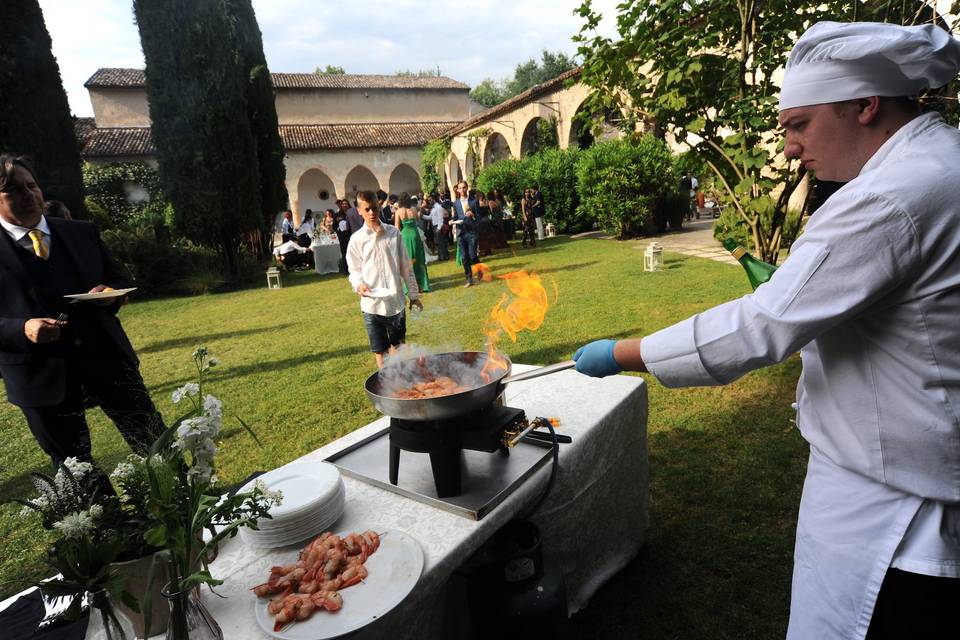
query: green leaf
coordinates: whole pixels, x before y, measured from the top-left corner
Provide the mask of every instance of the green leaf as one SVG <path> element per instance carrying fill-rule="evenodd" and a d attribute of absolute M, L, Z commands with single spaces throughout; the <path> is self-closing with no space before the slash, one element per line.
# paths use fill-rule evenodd
<path fill-rule="evenodd" d="M 159 524 L 144 532 L 144 538 L 147 543 L 155 547 L 164 547 L 167 545 L 168 537 L 168 531 L 166 526 L 162 524 Z"/>
<path fill-rule="evenodd" d="M 685 126 L 686 130 L 690 132 L 695 133 L 699 132 L 703 130 L 706 124 L 705 118 L 701 117 L 690 122 Z"/>

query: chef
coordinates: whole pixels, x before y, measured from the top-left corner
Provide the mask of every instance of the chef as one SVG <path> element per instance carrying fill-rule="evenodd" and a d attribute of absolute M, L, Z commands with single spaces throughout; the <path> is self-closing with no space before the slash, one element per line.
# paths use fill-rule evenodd
<path fill-rule="evenodd" d="M 960 638 L 960 203 L 955 194 L 960 181 L 960 133 L 934 113 L 922 113 L 915 98 L 923 89 L 941 87 L 960 72 L 960 43 L 935 25 L 904 27 L 887 24 L 819 22 L 797 41 L 789 57 L 781 90 L 779 119 L 786 136 L 785 153 L 824 180 L 847 182 L 817 212 L 774 277 L 751 294 L 696 315 L 642 339 L 594 341 L 575 353 L 578 371 L 598 378 L 625 370 L 648 371 L 667 387 L 727 384 L 754 369 L 781 362 L 800 349 L 803 367 L 797 390 L 798 426 L 811 448 L 798 518 L 788 639 Z"/>

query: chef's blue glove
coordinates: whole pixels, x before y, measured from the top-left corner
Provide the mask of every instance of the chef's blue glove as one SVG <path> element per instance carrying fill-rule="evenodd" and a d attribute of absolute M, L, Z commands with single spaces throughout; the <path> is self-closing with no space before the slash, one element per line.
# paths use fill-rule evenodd
<path fill-rule="evenodd" d="M 578 349 L 572 357 L 576 364 L 575 371 L 594 377 L 604 377 L 622 372 L 622 368 L 614 357 L 614 348 L 617 341 L 610 339 L 603 339 L 594 341 Z"/>

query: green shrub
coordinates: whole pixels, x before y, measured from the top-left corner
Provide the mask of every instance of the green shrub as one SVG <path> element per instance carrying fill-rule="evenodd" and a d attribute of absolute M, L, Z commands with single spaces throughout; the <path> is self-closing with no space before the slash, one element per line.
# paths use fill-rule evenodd
<path fill-rule="evenodd" d="M 578 209 L 579 197 L 576 189 L 577 179 L 576 169 L 580 151 L 577 147 L 569 150 L 549 149 L 523 159 L 524 168 L 522 172 L 526 179 L 528 186 L 539 185 L 544 200 L 546 221 L 554 223 L 559 233 L 575 233 L 591 228 L 595 219 L 591 217 L 584 217 L 584 212 Z"/>
<path fill-rule="evenodd" d="M 520 211 L 518 203 L 522 195 L 523 190 L 529 183 L 525 172 L 528 166 L 526 162 L 511 158 L 506 158 L 484 167 L 477 176 L 475 181 L 477 189 L 487 193 L 494 189 L 498 189 L 514 204 L 515 214 L 519 215 Z"/>
<path fill-rule="evenodd" d="M 222 261 L 215 250 L 198 246 L 186 240 L 180 240 L 170 243 L 158 240 L 157 230 L 148 226 L 130 228 L 115 228 L 103 232 L 103 238 L 111 253 L 129 272 L 141 294 L 151 296 L 173 294 L 190 294 L 209 291 L 221 287 L 225 279 L 222 275 Z"/>
<path fill-rule="evenodd" d="M 144 208 L 165 206 L 165 200 L 160 186 L 158 172 L 147 164 L 135 162 L 116 162 L 100 165 L 84 163 L 83 168 L 84 185 L 87 193 L 87 203 L 91 202 L 105 212 L 110 221 L 109 227 L 118 227 L 137 220 Z M 149 202 L 133 203 L 127 201 L 126 185 L 137 184 L 143 187 L 149 195 Z"/>
<path fill-rule="evenodd" d="M 102 231 L 106 230 L 113 227 L 113 222 L 106 210 L 95 201 L 87 196 L 85 203 L 89 219 Z"/>
<path fill-rule="evenodd" d="M 634 140 L 612 140 L 599 143 L 581 152 L 577 166 L 577 187 L 580 198 L 580 216 L 584 219 L 595 217 L 604 230 L 621 238 L 638 234 L 648 228 L 656 201 L 674 190 L 679 180 L 674 172 L 671 155 L 665 143 L 649 134 Z"/>

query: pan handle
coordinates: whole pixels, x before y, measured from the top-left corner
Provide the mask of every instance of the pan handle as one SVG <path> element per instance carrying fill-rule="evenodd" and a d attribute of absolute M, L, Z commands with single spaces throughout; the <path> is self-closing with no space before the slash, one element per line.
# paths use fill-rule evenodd
<path fill-rule="evenodd" d="M 539 368 L 512 376 L 506 377 L 500 381 L 504 384 L 522 381 L 540 377 L 568 369 L 573 368 L 576 364 L 574 360 L 568 360 Z"/>

